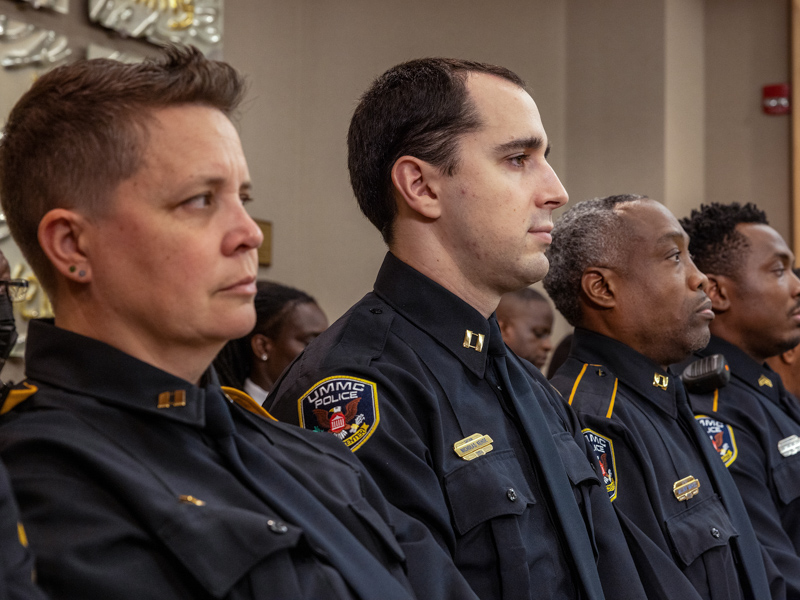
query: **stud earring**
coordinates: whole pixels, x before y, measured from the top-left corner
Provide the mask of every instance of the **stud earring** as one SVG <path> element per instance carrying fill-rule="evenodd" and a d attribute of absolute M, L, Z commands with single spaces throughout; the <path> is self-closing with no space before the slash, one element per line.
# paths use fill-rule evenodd
<path fill-rule="evenodd" d="M 261 358 L 262 361 L 267 361 L 268 359 L 268 355 L 266 354 L 262 354 L 260 358 Z"/>
<path fill-rule="evenodd" d="M 87 274 L 86 273 L 84 270 L 80 270 L 78 274 L 78 276 L 82 278 L 83 277 Z"/>
<path fill-rule="evenodd" d="M 69 272 L 72 273 L 74 273 L 76 271 L 76 267 L 75 265 L 71 265 L 69 268 Z"/>

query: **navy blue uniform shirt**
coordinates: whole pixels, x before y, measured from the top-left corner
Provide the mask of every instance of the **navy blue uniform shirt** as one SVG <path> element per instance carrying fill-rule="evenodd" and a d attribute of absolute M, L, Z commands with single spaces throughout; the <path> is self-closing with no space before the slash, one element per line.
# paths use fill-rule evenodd
<path fill-rule="evenodd" d="M 593 466 L 574 414 L 534 367 L 505 350 L 495 318 L 488 319 L 441 286 L 388 253 L 372 292 L 314 341 L 278 381 L 270 396 L 275 400 L 270 410 L 275 417 L 339 438 L 365 464 L 391 503 L 426 523 L 482 599 L 601 598 L 642 598 L 643 592 L 618 523 Z"/>
<path fill-rule="evenodd" d="M 28 398 L 21 402 L 22 388 L 2 409 L 7 412 L 0 427 L 0 452 L 12 478 L 32 548 L 37 556 L 40 584 L 54 599 L 165 600 L 330 599 L 443 598 L 454 600 L 473 597 L 466 582 L 425 528 L 388 504 L 364 469 L 339 443 L 272 421 L 230 402 L 213 380 L 201 389 L 102 343 L 41 322 L 30 323 L 26 354 Z"/>
<path fill-rule="evenodd" d="M 793 436 L 800 438 L 800 407 L 797 400 L 784 389 L 780 377 L 765 365 L 759 364 L 739 348 L 717 337 L 712 337 L 708 346 L 695 357 L 723 354 L 731 371 L 731 380 L 726 386 L 707 394 L 690 394 L 690 402 L 698 420 L 705 428 L 737 484 L 759 539 L 786 580 L 788 598 L 800 598 L 800 469 L 800 439 L 794 444 Z"/>
<path fill-rule="evenodd" d="M 0 463 L 0 600 L 45 600 L 45 596 L 38 588 L 33 581 L 35 572 L 33 557 L 27 546 L 27 536 L 25 530 L 20 521 L 20 515 L 13 495 L 9 478 L 5 468 Z"/>
<path fill-rule="evenodd" d="M 717 485 L 714 477 L 728 475 L 715 461 L 713 450 L 695 423 L 680 383 L 677 378 L 625 344 L 605 336 L 576 328 L 569 357 L 551 381 L 577 413 L 585 436 L 592 446 L 603 469 L 605 488 L 618 514 L 649 596 L 681 599 L 732 600 L 763 597 L 750 589 L 765 591 L 768 587 L 759 548 L 751 558 L 739 552 L 739 542 L 751 540 L 756 545 L 749 522 L 736 523 L 727 507 L 730 500 Z M 737 567 L 745 559 L 754 560 L 760 577 L 754 582 L 747 581 L 747 573 Z M 695 495 L 681 498 L 681 493 L 698 485 Z M 736 496 L 736 488 L 731 484 L 727 487 Z"/>

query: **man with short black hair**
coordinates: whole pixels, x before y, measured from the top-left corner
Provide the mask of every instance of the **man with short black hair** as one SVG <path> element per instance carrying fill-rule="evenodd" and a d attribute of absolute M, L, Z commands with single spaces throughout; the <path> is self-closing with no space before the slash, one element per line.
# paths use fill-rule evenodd
<path fill-rule="evenodd" d="M 557 307 L 576 328 L 568 359 L 550 381 L 579 415 L 585 435 L 603 470 L 605 488 L 621 522 L 649 597 L 717 600 L 762 599 L 771 597 L 762 555 L 736 487 L 692 415 L 681 382 L 667 367 L 703 347 L 709 339 L 708 323 L 714 318 L 705 290 L 707 279 L 693 264 L 688 251 L 688 238 L 673 215 L 661 204 L 644 196 L 622 195 L 583 201 L 561 216 L 553 231 L 553 243 L 547 252 L 551 267 L 543 283 Z M 775 592 L 781 593 L 781 581 L 776 581 Z"/>
<path fill-rule="evenodd" d="M 786 580 L 788 598 L 800 598 L 800 407 L 794 397 L 787 393 L 780 378 L 764 361 L 790 350 L 800 343 L 800 280 L 792 271 L 795 257 L 780 235 L 768 223 L 765 213 L 752 203 L 727 205 L 712 203 L 694 211 L 681 222 L 691 238 L 690 249 L 700 270 L 709 278 L 708 292 L 716 316 L 710 327 L 712 336 L 708 346 L 697 353 L 698 358 L 722 353 L 725 357 L 732 376 L 728 384 L 706 394 L 689 394 L 692 408 L 703 425 L 739 488 L 759 539 Z"/>
<path fill-rule="evenodd" d="M 552 347 L 551 337 L 554 318 L 554 313 L 547 300 L 542 294 L 530 288 L 524 288 L 520 290 L 504 294 L 496 311 L 498 323 L 505 342 L 514 353 L 532 363 L 540 370 L 544 367 Z"/>
<path fill-rule="evenodd" d="M 421 59 L 398 65 L 379 77 L 363 97 L 352 118 L 348 139 L 350 177 L 360 207 L 382 234 L 390 249 L 371 292 L 305 350 L 276 385 L 271 412 L 279 418 L 340 438 L 368 468 L 392 503 L 425 522 L 482 599 L 585 598 L 642 598 L 644 594 L 618 524 L 600 484 L 575 416 L 533 366 L 508 352 L 493 314 L 503 294 L 533 284 L 548 271 L 544 251 L 550 241 L 552 211 L 567 202 L 567 194 L 547 161 L 549 144 L 537 107 L 517 76 L 503 67 L 451 59 Z"/>

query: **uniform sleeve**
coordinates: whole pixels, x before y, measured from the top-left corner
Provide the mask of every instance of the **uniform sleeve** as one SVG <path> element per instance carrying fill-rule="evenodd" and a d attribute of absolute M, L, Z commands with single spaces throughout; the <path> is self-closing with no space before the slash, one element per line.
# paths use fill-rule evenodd
<path fill-rule="evenodd" d="M 64 462 L 58 452 L 49 452 L 46 446 L 34 449 L 33 444 L 4 450 L 4 455 L 20 505 L 30 544 L 37 557 L 38 583 L 53 600 L 85 600 L 89 598 L 112 598 L 116 600 L 170 600 L 211 598 L 202 589 L 187 589 L 184 582 L 173 576 L 176 570 L 172 560 L 154 545 L 150 536 L 138 526 L 133 518 L 116 499 L 103 490 L 101 482 L 93 481 L 88 471 L 82 471 Z"/>
<path fill-rule="evenodd" d="M 4 467 L 0 464 L 0 598 L 12 600 L 44 600 L 45 596 L 34 582 L 35 573 L 33 557 L 27 546 L 27 535 L 20 521 L 20 515 L 11 488 L 10 480 Z"/>

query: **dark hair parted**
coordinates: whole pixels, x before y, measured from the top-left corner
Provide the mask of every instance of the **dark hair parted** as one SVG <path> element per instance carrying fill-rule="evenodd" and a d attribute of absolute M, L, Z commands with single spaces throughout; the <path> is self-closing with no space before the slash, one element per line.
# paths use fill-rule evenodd
<path fill-rule="evenodd" d="M 548 273 L 544 279 L 544 287 L 557 308 L 572 326 L 582 325 L 582 312 L 580 298 L 582 294 L 582 276 L 586 269 L 593 266 L 612 267 L 620 268 L 624 262 L 623 243 L 625 223 L 623 217 L 616 209 L 621 204 L 647 199 L 646 196 L 628 194 L 597 198 L 580 202 L 564 213 L 556 223 L 552 232 L 552 243 L 546 252 L 550 265 Z"/>
<path fill-rule="evenodd" d="M 766 214 L 753 203 L 740 204 L 736 203 L 727 204 L 712 203 L 693 210 L 690 215 L 679 221 L 690 238 L 689 250 L 698 269 L 705 274 L 722 275 L 735 278 L 738 270 L 749 247 L 746 237 L 736 230 L 736 225 L 748 223 L 768 225 Z"/>
<path fill-rule="evenodd" d="M 59 67 L 39 78 L 11 111 L 0 144 L 0 199 L 11 233 L 45 288 L 52 295 L 55 285 L 55 272 L 38 244 L 37 233 L 41 217 L 54 208 L 78 209 L 96 215 L 109 207 L 117 186 L 138 171 L 144 159 L 147 140 L 147 126 L 154 110 L 184 104 L 202 105 L 217 109 L 230 117 L 244 95 L 244 80 L 230 65 L 206 59 L 199 50 L 191 47 L 167 47 L 158 58 L 135 64 L 127 64 L 107 59 L 84 60 Z"/>
<path fill-rule="evenodd" d="M 395 66 L 376 79 L 360 100 L 352 118 L 348 134 L 348 165 L 352 187 L 362 212 L 377 227 L 387 245 L 392 241 L 392 227 L 397 213 L 390 170 L 401 156 L 413 156 L 436 167 L 451 176 L 458 168 L 458 142 L 461 135 L 479 128 L 481 124 L 478 114 L 468 95 L 466 81 L 469 73 L 482 73 L 500 77 L 521 87 L 525 85 L 521 78 L 506 68 L 478 62 L 441 58 L 426 58 L 411 61 Z"/>
<path fill-rule="evenodd" d="M 308 294 L 292 287 L 269 281 L 258 281 L 257 286 L 257 293 L 254 300 L 257 318 L 253 330 L 244 337 L 229 341 L 215 359 L 214 364 L 219 376 L 221 384 L 241 389 L 250 373 L 252 364 L 252 353 L 251 340 L 256 333 L 274 339 L 278 336 L 287 316 L 298 305 L 309 303 L 316 304 L 316 300 Z"/>

